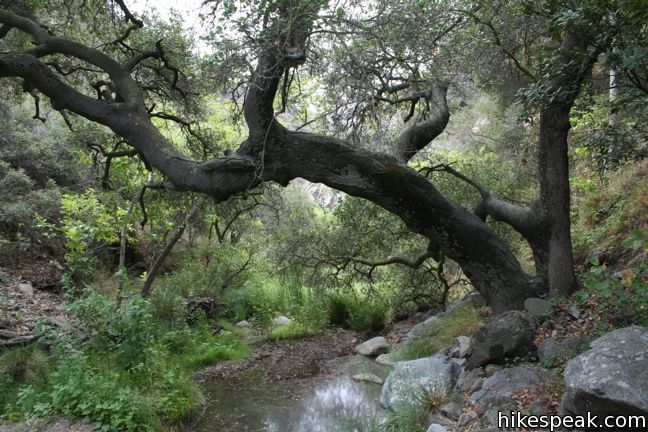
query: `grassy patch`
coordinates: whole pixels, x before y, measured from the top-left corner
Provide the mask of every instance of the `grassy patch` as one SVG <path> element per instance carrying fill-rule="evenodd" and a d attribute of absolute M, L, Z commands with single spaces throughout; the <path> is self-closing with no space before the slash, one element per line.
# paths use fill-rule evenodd
<path fill-rule="evenodd" d="M 463 305 L 450 312 L 441 318 L 442 324 L 435 329 L 426 337 L 403 344 L 401 348 L 392 355 L 397 360 L 411 360 L 419 358 L 431 356 L 452 343 L 457 336 L 464 335 L 469 335 L 475 332 L 482 324 L 482 318 L 478 310 L 471 305 Z"/>
<path fill-rule="evenodd" d="M 293 323 L 286 325 L 278 327 L 273 328 L 268 336 L 269 340 L 292 340 L 299 339 L 319 333 L 320 331 L 319 329 L 315 329 L 302 324 L 293 322 Z"/>

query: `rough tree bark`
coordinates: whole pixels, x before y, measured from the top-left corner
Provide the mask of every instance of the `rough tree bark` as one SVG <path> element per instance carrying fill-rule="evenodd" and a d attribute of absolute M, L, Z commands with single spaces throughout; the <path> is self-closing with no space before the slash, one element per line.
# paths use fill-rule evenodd
<path fill-rule="evenodd" d="M 407 161 L 443 131 L 449 119 L 445 85 L 433 84 L 421 95 L 436 107 L 427 120 L 415 123 L 393 143 L 398 157 L 368 152 L 332 137 L 288 130 L 276 120 L 273 107 L 281 79 L 287 67 L 296 65 L 294 56 L 287 60 L 277 44 L 269 44 L 262 52 L 246 94 L 244 115 L 250 134 L 236 152 L 226 157 L 203 162 L 188 160 L 170 144 L 152 123 L 141 91 L 130 74 L 141 60 L 159 55 L 152 51 L 147 57 L 139 55 L 122 64 L 96 49 L 51 35 L 34 20 L 0 7 L 0 25 L 29 34 L 37 46 L 28 53 L 0 53 L 0 77 L 20 77 L 48 98 L 56 110 L 68 110 L 108 127 L 134 147 L 149 165 L 161 171 L 175 188 L 205 193 L 220 201 L 270 180 L 285 185 L 294 178 L 301 177 L 312 182 L 320 182 L 350 194 L 368 199 L 400 217 L 410 229 L 428 238 L 443 255 L 457 262 L 476 289 L 483 294 L 496 312 L 521 307 L 525 299 L 543 290 L 542 281 L 527 275 L 507 246 L 478 216 L 443 196 L 426 177 L 406 165 Z M 573 268 L 569 238 L 569 222 L 564 217 L 569 208 L 568 182 L 566 160 L 566 135 L 568 127 L 569 100 L 545 112 L 540 143 L 543 162 L 547 164 L 541 183 L 543 191 L 540 203 L 528 209 L 501 202 L 486 193 L 480 211 L 538 238 L 534 252 L 548 250 L 549 260 L 541 254 L 540 265 L 546 261 L 548 280 L 558 284 L 560 293 L 573 287 Z M 104 71 L 110 78 L 119 102 L 94 99 L 67 85 L 40 59 L 54 53 L 82 60 Z M 315 10 L 302 14 L 304 22 L 292 22 L 291 33 L 283 35 L 292 47 L 303 49 Z M 538 229 L 538 207 L 550 222 Z M 571 269 L 572 277 L 560 278 Z"/>

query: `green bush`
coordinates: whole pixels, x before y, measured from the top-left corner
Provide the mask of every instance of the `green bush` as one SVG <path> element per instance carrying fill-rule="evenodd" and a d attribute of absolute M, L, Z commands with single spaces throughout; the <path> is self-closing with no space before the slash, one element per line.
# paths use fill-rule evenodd
<path fill-rule="evenodd" d="M 88 357 L 82 354 L 77 356 L 71 355 L 62 358 L 51 378 L 52 384 L 46 389 L 27 386 L 20 390 L 15 407 L 30 417 L 49 417 L 60 413 L 67 417 L 88 419 L 104 431 L 152 431 L 151 411 L 146 399 L 124 381 L 116 371 L 96 368 Z"/>
<path fill-rule="evenodd" d="M 337 293 L 329 297 L 328 316 L 330 324 L 339 325 L 359 331 L 372 331 L 374 332 L 382 330 L 388 320 L 390 309 L 388 302 L 384 298 L 363 296 L 355 293 Z"/>
<path fill-rule="evenodd" d="M 161 288 L 154 290 L 150 298 L 151 312 L 154 318 L 173 324 L 179 324 L 185 321 L 187 317 L 187 308 L 183 298 L 175 291 L 167 287 L 161 287 Z"/>

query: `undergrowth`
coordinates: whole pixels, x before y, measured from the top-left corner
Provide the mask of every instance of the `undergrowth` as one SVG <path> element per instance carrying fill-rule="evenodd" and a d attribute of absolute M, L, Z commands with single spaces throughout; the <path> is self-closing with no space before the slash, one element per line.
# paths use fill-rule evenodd
<path fill-rule="evenodd" d="M 82 331 L 80 334 L 56 339 L 49 356 L 35 346 L 8 351 L 0 357 L 0 368 L 3 372 L 0 381 L 0 399 L 4 419 L 50 418 L 57 415 L 88 420 L 101 431 L 145 431 L 178 430 L 196 414 L 202 402 L 202 397 L 191 377 L 193 370 L 218 361 L 244 358 L 251 350 L 229 331 L 216 336 L 204 318 L 191 327 L 185 322 L 163 319 L 153 314 L 154 308 L 151 302 L 135 297 L 120 310 L 116 309 L 113 301 L 106 296 L 92 291 L 84 298 L 69 304 L 69 311 L 75 316 Z"/>

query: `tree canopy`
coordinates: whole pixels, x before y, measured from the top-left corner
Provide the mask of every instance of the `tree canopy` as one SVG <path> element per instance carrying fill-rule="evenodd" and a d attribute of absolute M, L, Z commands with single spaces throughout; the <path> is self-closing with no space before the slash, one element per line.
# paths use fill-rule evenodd
<path fill-rule="evenodd" d="M 71 127 L 88 127 L 83 119 L 105 127 L 100 133 L 84 135 L 107 160 L 131 155 L 163 177 L 154 187 L 204 193 L 218 202 L 249 192 L 269 181 L 285 186 L 298 176 L 368 200 L 399 216 L 409 229 L 430 242 L 420 259 L 410 263 L 420 265 L 427 257 L 452 259 L 497 311 L 518 307 L 531 295 L 567 295 L 576 288 L 570 233 L 570 208 L 568 144 L 571 111 L 585 85 L 596 85 L 592 73 L 597 63 L 619 71 L 633 91 L 645 92 L 646 3 L 641 1 L 468 1 L 328 2 L 312 0 L 236 1 L 206 1 L 204 7 L 212 24 L 212 53 L 199 59 L 178 25 L 135 16 L 124 1 L 40 2 L 5 0 L 0 3 L 0 76 L 33 96 L 38 119 L 42 95 Z M 521 97 L 528 110 L 526 122 L 539 124 L 536 150 L 538 197 L 523 204 L 504 201 L 478 182 L 445 163 L 437 163 L 425 148 L 446 130 L 453 107 L 478 87 L 504 87 Z M 241 107 L 243 137 L 236 147 L 200 124 L 206 96 L 228 95 Z M 534 254 L 535 274 L 526 273 L 504 240 L 487 225 L 487 217 L 508 224 L 527 240 Z M 471 186 L 481 199 L 470 210 L 443 195 L 432 180 L 436 171 L 451 175 Z M 186 136 L 182 143 L 162 131 L 165 122 L 173 122 Z"/>

